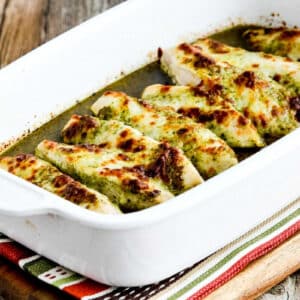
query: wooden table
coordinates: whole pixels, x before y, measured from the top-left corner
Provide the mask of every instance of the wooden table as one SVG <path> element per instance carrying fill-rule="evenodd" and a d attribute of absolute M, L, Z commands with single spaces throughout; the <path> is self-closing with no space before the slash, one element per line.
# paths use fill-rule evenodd
<path fill-rule="evenodd" d="M 0 0 L 0 67 L 4 66 L 36 47 L 51 39 L 57 35 L 93 16 L 125 0 Z M 300 233 L 281 246 L 252 264 L 235 278 L 212 294 L 208 299 L 247 299 L 255 297 L 261 294 L 272 286 L 279 284 L 263 295 L 259 299 L 267 300 L 300 299 L 300 272 L 286 278 L 281 284 L 277 283 L 296 270 L 300 268 Z M 70 299 L 62 293 L 25 274 L 16 267 L 0 258 L 0 299 L 20 299 L 35 300 Z M 299 251 L 299 255 L 291 257 L 289 251 Z"/>

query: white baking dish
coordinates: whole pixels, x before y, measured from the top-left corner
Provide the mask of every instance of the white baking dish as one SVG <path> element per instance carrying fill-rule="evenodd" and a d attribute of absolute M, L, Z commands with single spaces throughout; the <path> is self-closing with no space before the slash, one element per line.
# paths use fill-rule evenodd
<path fill-rule="evenodd" d="M 164 204 L 143 211 L 122 216 L 102 216 L 76 206 L 5 172 L 0 172 L 0 231 L 41 254 L 65 266 L 94 279 L 112 285 L 128 286 L 148 284 L 164 278 L 196 262 L 220 248 L 300 196 L 299 172 L 300 158 L 300 129 L 294 132 L 218 176 Z M 234 22 L 269 24 L 269 14 L 279 12 L 282 19 L 290 25 L 299 25 L 300 5 L 299 1 L 262 0 L 258 2 L 249 0 L 204 1 L 194 0 L 131 0 L 83 24 L 34 51 L 0 71 L 0 142 L 5 143 L 21 135 L 26 130 L 35 128 L 86 96 L 99 89 L 119 76 L 135 69 L 154 59 L 153 54 L 158 46 L 165 47 L 171 46 L 183 40 L 190 40 Z"/>

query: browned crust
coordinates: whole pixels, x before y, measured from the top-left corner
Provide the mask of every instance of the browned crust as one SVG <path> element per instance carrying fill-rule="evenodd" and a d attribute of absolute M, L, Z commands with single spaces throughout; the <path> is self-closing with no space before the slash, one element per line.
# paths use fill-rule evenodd
<path fill-rule="evenodd" d="M 208 39 L 208 43 L 209 47 L 214 53 L 219 54 L 224 54 L 229 52 L 230 51 L 226 46 L 226 45 L 222 43 L 212 39 Z"/>
<path fill-rule="evenodd" d="M 18 176 L 23 172 L 24 175 L 26 170 L 31 169 L 30 175 L 26 176 L 22 175 L 21 177 L 26 180 L 38 186 L 43 187 L 43 181 L 49 180 L 53 188 L 53 192 L 58 195 L 76 204 L 84 204 L 84 203 L 92 205 L 96 204 L 97 198 L 95 194 L 90 191 L 84 186 L 80 183 L 76 181 L 71 177 L 62 173 L 57 169 L 44 161 L 43 164 L 39 164 L 39 160 L 34 156 L 30 154 L 21 154 L 14 157 L 4 157 L 0 159 L 3 162 L 7 164 L 7 169 L 9 172 Z"/>
<path fill-rule="evenodd" d="M 242 73 L 233 81 L 239 86 L 244 86 L 251 89 L 254 89 L 256 84 L 256 77 L 254 72 L 252 71 L 246 71 Z"/>
<path fill-rule="evenodd" d="M 97 128 L 97 123 L 95 119 L 87 115 L 82 115 L 84 116 L 78 115 L 73 115 L 71 120 L 71 124 L 69 124 L 62 132 L 63 139 L 70 140 L 80 134 L 83 138 L 85 138 L 87 134 L 87 132 L 94 128 Z"/>
<path fill-rule="evenodd" d="M 196 68 L 207 68 L 213 65 L 217 65 L 216 64 L 215 60 L 211 58 L 206 56 L 200 51 L 199 47 L 195 47 L 186 43 L 183 43 L 178 46 L 178 50 L 182 51 L 187 55 L 191 55 L 194 57 L 194 61 L 193 63 Z"/>

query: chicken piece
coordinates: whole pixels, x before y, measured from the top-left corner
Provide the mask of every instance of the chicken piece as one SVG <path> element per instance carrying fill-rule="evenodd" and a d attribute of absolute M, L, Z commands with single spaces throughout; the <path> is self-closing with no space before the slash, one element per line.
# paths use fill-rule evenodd
<path fill-rule="evenodd" d="M 21 154 L 14 157 L 4 157 L 0 158 L 0 168 L 5 170 L 38 186 L 82 207 L 99 213 L 110 214 L 120 214 L 121 212 L 118 207 L 111 202 L 106 196 L 94 190 L 89 188 L 77 181 L 59 171 L 58 169 L 47 162 L 29 154 Z"/>
<path fill-rule="evenodd" d="M 300 61 L 300 29 L 292 29 L 284 27 L 280 27 L 278 28 L 265 28 L 249 29 L 244 32 L 243 35 L 244 38 L 252 49 L 256 51 L 261 51 L 281 56 L 285 56 L 295 61 Z"/>
<path fill-rule="evenodd" d="M 214 133 L 207 129 L 201 124 L 197 123 L 190 119 L 179 115 L 171 109 L 164 108 L 162 109 L 156 109 L 144 102 L 120 92 L 116 92 L 108 91 L 94 103 L 91 109 L 95 115 L 103 119 L 114 119 L 122 122 L 139 130 L 145 135 L 149 136 L 156 140 L 169 143 L 173 146 L 182 149 L 185 154 L 192 162 L 199 172 L 206 178 L 213 176 L 229 168 L 237 163 L 237 159 L 233 151 L 224 141 L 217 137 Z"/>
<path fill-rule="evenodd" d="M 300 117 L 300 113 L 298 113 L 300 106 L 300 100 L 298 99 L 300 94 L 300 63 L 292 61 L 288 58 L 264 53 L 262 52 L 253 52 L 240 48 L 229 46 L 211 39 L 201 39 L 196 41 L 193 45 L 196 45 L 201 48 L 203 52 L 208 54 L 218 62 L 226 62 L 245 71 L 250 71 L 259 72 L 273 79 L 286 88 L 290 95 L 290 105 L 292 108 L 297 110 L 298 120 Z"/>
<path fill-rule="evenodd" d="M 218 90 L 213 90 L 209 92 L 203 90 L 198 86 L 194 87 L 184 86 L 172 86 L 156 84 L 148 87 L 143 91 L 142 99 L 159 109 L 163 109 L 163 107 L 170 107 L 179 113 L 191 118 L 195 121 L 201 123 L 207 128 L 214 132 L 218 136 L 226 141 L 229 146 L 240 148 L 263 147 L 265 144 L 250 120 L 245 117 L 235 109 L 231 101 L 220 96 Z"/>
<path fill-rule="evenodd" d="M 124 154 L 134 159 L 137 164 L 144 166 L 147 174 L 151 177 L 159 177 L 174 194 L 178 194 L 203 182 L 203 180 L 198 172 L 181 150 L 170 146 L 166 143 L 158 142 L 149 137 L 144 135 L 139 131 L 116 120 L 103 120 L 87 115 L 85 116 L 73 115 L 64 128 L 62 132 L 62 136 L 65 143 L 72 144 L 96 144 L 100 146 L 104 149 L 116 149 L 124 152 Z"/>
<path fill-rule="evenodd" d="M 143 165 L 137 164 L 134 160 L 127 156 L 121 151 L 109 151 L 96 145 L 68 145 L 47 140 L 43 140 L 36 148 L 36 155 L 41 158 L 53 164 L 66 173 L 75 178 L 79 178 L 84 183 L 96 190 L 106 195 L 124 211 L 133 211 L 143 209 L 160 203 L 170 199 L 173 195 L 158 178 L 151 178 L 146 175 Z"/>
<path fill-rule="evenodd" d="M 224 98 L 232 100 L 236 109 L 241 112 L 248 118 L 250 118 L 253 124 L 263 138 L 270 138 L 274 139 L 282 137 L 299 126 L 295 118 L 296 112 L 289 107 L 288 94 L 284 88 L 274 81 L 256 72 L 242 70 L 224 62 L 218 62 L 212 57 L 206 54 L 199 46 L 184 43 L 174 48 L 163 51 L 161 58 L 161 66 L 173 79 L 177 84 L 195 86 L 200 85 L 208 90 L 217 88 L 221 90 L 221 94 Z"/>

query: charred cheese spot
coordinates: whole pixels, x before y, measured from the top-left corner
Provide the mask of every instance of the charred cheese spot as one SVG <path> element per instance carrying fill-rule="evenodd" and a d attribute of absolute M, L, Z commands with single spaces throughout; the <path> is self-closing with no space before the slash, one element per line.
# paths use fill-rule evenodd
<path fill-rule="evenodd" d="M 105 148 L 110 146 L 111 145 L 107 142 L 102 143 L 98 144 L 98 147 Z"/>
<path fill-rule="evenodd" d="M 105 91 L 103 95 L 106 96 L 110 96 L 115 94 L 115 92 L 113 91 Z"/>
<path fill-rule="evenodd" d="M 215 65 L 215 61 L 211 58 L 204 55 L 200 52 L 194 54 L 195 58 L 194 65 L 196 68 L 207 68 L 211 66 L 211 65 Z"/>
<path fill-rule="evenodd" d="M 278 81 L 276 82 L 280 82 L 281 78 L 281 75 L 280 74 L 276 74 L 273 76 L 273 80 Z"/>
<path fill-rule="evenodd" d="M 215 96 L 219 96 L 221 95 L 223 90 L 223 86 L 219 84 L 213 84 L 213 85 L 208 92 L 210 95 Z"/>
<path fill-rule="evenodd" d="M 295 117 L 298 122 L 300 122 L 300 110 L 296 111 Z"/>
<path fill-rule="evenodd" d="M 290 99 L 290 105 L 291 109 L 295 110 L 296 111 L 295 116 L 296 119 L 299 123 L 300 121 L 300 97 L 298 96 L 296 97 L 294 97 Z"/>
<path fill-rule="evenodd" d="M 243 116 L 239 116 L 238 121 L 238 125 L 242 126 L 246 126 L 248 123 L 248 119 L 247 118 Z"/>
<path fill-rule="evenodd" d="M 197 85 L 199 86 L 191 87 L 190 88 L 190 89 L 192 92 L 194 96 L 205 97 L 209 96 L 208 95 L 208 92 L 207 91 L 203 89 L 201 85 Z"/>
<path fill-rule="evenodd" d="M 230 51 L 226 46 L 226 45 L 215 40 L 209 40 L 209 46 L 211 50 L 213 50 L 214 53 L 223 54 L 230 52 Z"/>
<path fill-rule="evenodd" d="M 169 91 L 171 88 L 171 86 L 167 85 L 163 85 L 162 87 L 161 85 L 160 91 L 161 93 L 165 93 L 169 92 Z"/>
<path fill-rule="evenodd" d="M 146 170 L 146 166 L 144 165 L 136 165 L 132 167 L 127 167 L 123 169 L 125 169 L 129 172 L 133 173 L 134 174 L 140 179 L 147 180 Z"/>
<path fill-rule="evenodd" d="M 234 81 L 238 86 L 245 86 L 245 87 L 253 89 L 255 87 L 256 77 L 254 72 L 252 71 L 245 71 L 237 77 Z"/>
<path fill-rule="evenodd" d="M 294 97 L 290 98 L 290 107 L 293 109 L 298 111 L 299 109 L 300 111 L 300 97 L 298 96 L 296 97 Z"/>
<path fill-rule="evenodd" d="M 280 113 L 280 111 L 279 107 L 275 106 L 273 106 L 271 110 L 271 114 L 273 117 L 277 117 Z"/>
<path fill-rule="evenodd" d="M 263 114 L 259 115 L 258 116 L 258 117 L 262 126 L 265 127 L 266 127 L 268 122 Z"/>
<path fill-rule="evenodd" d="M 264 52 L 263 57 L 267 59 L 271 59 L 274 57 L 270 54 L 265 53 Z"/>
<path fill-rule="evenodd" d="M 248 108 L 245 108 L 243 111 L 244 116 L 247 118 L 249 118 L 250 113 L 249 112 Z"/>
<path fill-rule="evenodd" d="M 187 43 L 183 43 L 179 45 L 178 48 L 178 49 L 182 51 L 186 54 L 193 54 L 193 52 L 194 52 L 192 47 L 188 44 Z"/>
<path fill-rule="evenodd" d="M 84 188 L 80 187 L 79 184 L 72 180 L 70 180 L 61 192 L 62 196 L 67 199 L 75 203 L 75 204 L 79 204 L 85 202 L 95 203 L 97 199 L 95 195 L 90 193 Z"/>
<path fill-rule="evenodd" d="M 126 97 L 124 97 L 124 100 L 123 105 L 127 105 L 129 103 L 129 99 Z"/>
<path fill-rule="evenodd" d="M 153 107 L 145 101 L 141 100 L 138 102 L 145 108 L 149 111 L 153 111 Z"/>
<path fill-rule="evenodd" d="M 176 111 L 179 113 L 194 119 L 201 120 L 201 114 L 202 116 L 201 110 L 197 107 L 192 107 L 188 108 L 180 108 Z M 212 119 L 210 118 L 209 120 L 204 119 L 202 122 L 211 121 Z"/>
<path fill-rule="evenodd" d="M 200 49 L 196 47 L 194 47 L 186 43 L 183 43 L 178 46 L 178 50 L 184 51 L 183 52 L 187 55 L 193 55 L 194 61 L 194 63 L 193 63 L 196 68 L 206 68 L 212 65 L 215 65 L 215 60 L 209 57 L 208 57 L 201 53 Z"/>
<path fill-rule="evenodd" d="M 298 30 L 285 30 L 280 34 L 280 38 L 282 38 L 284 40 L 290 40 L 300 36 L 300 31 Z"/>
<path fill-rule="evenodd" d="M 74 138 L 76 135 L 81 134 L 81 136 L 85 138 L 87 136 L 87 132 L 97 127 L 97 123 L 94 119 L 89 116 L 84 116 L 74 115 L 73 114 L 71 123 L 62 133 L 65 138 L 70 139 Z"/>
<path fill-rule="evenodd" d="M 68 175 L 63 175 L 63 174 L 58 176 L 54 179 L 53 183 L 56 188 L 57 188 L 61 187 L 65 185 L 70 181 L 70 177 L 66 176 Z"/>
<path fill-rule="evenodd" d="M 20 154 L 16 156 L 16 161 L 19 163 L 26 161 L 28 158 L 32 158 L 32 155 L 28 154 Z M 31 163 L 33 163 L 32 161 L 31 159 Z"/>
<path fill-rule="evenodd" d="M 193 107 L 189 108 L 182 108 L 178 109 L 178 113 L 182 114 L 199 122 L 202 123 L 210 122 L 215 120 L 218 124 L 222 124 L 224 121 L 228 116 L 228 112 L 225 110 L 216 110 L 209 112 L 202 111 L 200 108 L 196 107 Z"/>
<path fill-rule="evenodd" d="M 166 183 L 170 183 L 172 179 L 171 180 L 170 172 L 178 176 L 172 176 L 174 182 L 174 186 L 178 186 L 178 187 L 182 188 L 182 183 L 181 176 L 183 167 L 179 163 L 182 159 L 182 158 L 178 149 L 169 145 L 168 143 L 163 143 L 160 145 L 161 153 L 157 159 L 147 167 L 146 172 L 147 176 L 152 177 L 159 177 Z"/>
<path fill-rule="evenodd" d="M 52 141 L 46 140 L 45 142 L 44 140 L 44 145 L 46 149 L 50 150 L 55 148 L 56 143 Z"/>
<path fill-rule="evenodd" d="M 118 157 L 120 160 L 127 161 L 131 159 L 127 156 L 127 155 L 120 153 L 119 155 L 118 153 Z"/>
<path fill-rule="evenodd" d="M 149 188 L 149 184 L 146 182 L 142 180 L 134 179 L 124 179 L 122 182 L 123 186 L 124 186 L 129 189 L 132 193 L 138 193 Z"/>
<path fill-rule="evenodd" d="M 102 168 L 99 172 L 100 175 L 109 176 L 114 176 L 118 178 L 122 178 L 124 173 L 123 171 L 122 173 L 122 169 L 112 169 L 108 168 L 104 167 L 106 168 Z"/>
<path fill-rule="evenodd" d="M 141 152 L 139 151 L 145 150 L 145 145 L 140 145 L 138 141 L 132 138 L 124 141 L 120 141 L 118 144 L 118 148 L 119 148 L 125 151 L 126 152 Z"/>
<path fill-rule="evenodd" d="M 62 151 L 63 152 L 68 154 L 69 153 L 73 153 L 78 151 L 75 151 L 71 148 L 70 148 L 65 147 L 61 149 Z"/>
<path fill-rule="evenodd" d="M 225 110 L 216 110 L 213 114 L 213 118 L 218 122 L 216 123 L 222 124 L 224 121 L 228 116 L 228 112 Z"/>
<path fill-rule="evenodd" d="M 186 133 L 190 130 L 187 128 L 181 128 L 176 132 L 180 135 L 181 135 Z"/>
<path fill-rule="evenodd" d="M 129 132 L 130 131 L 126 129 L 120 133 L 120 135 L 122 138 L 126 138 L 128 136 Z"/>
<path fill-rule="evenodd" d="M 211 82 L 210 84 L 205 87 L 201 84 L 197 86 L 193 87 L 189 87 L 192 92 L 194 96 L 198 97 L 205 97 L 211 101 L 214 101 L 214 98 L 221 95 L 223 90 L 223 86 L 222 85 Z"/>

